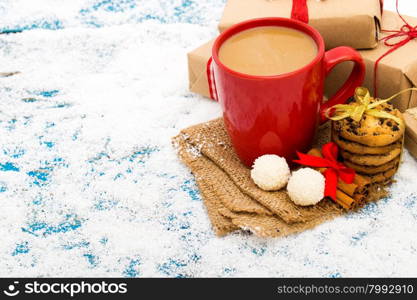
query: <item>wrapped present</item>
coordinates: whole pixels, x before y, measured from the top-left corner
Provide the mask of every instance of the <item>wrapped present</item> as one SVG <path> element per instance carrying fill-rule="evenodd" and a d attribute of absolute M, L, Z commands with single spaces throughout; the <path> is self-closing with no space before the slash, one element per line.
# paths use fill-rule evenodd
<path fill-rule="evenodd" d="M 207 75 L 206 69 L 208 60 L 211 56 L 211 52 L 214 41 L 213 39 L 212 41 L 208 42 L 194 50 L 188 53 L 188 59 L 189 81 L 189 89 L 193 92 L 209 98 L 210 98 L 210 94 Z"/>
<path fill-rule="evenodd" d="M 407 126 L 406 128 L 405 137 L 405 145 L 406 147 L 413 156 L 417 158 L 417 108 L 411 108 L 406 111 L 403 115 Z"/>
<path fill-rule="evenodd" d="M 189 87 L 190 91 L 194 92 L 201 95 L 209 98 L 210 94 L 206 69 L 208 60 L 211 56 L 211 52 L 214 40 L 212 40 L 192 51 L 187 54 L 188 59 L 189 81 Z"/>
<path fill-rule="evenodd" d="M 228 0 L 222 17 L 219 26 L 221 32 L 235 24 L 249 19 L 265 17 L 291 17 L 308 23 L 322 34 L 328 49 L 340 46 L 350 46 L 358 49 L 373 48 L 377 46 L 377 39 L 382 10 L 382 1 L 378 0 L 328 0 L 324 1 L 310 0 Z"/>
<path fill-rule="evenodd" d="M 417 18 L 410 17 L 406 16 L 402 17 L 397 13 L 385 11 L 382 20 L 383 30 L 381 39 L 377 48 L 370 50 L 361 50 L 360 52 L 366 65 L 366 74 L 365 81 L 363 85 L 369 89 L 371 93 L 380 98 L 386 98 L 401 90 L 417 86 L 417 60 L 415 59 L 417 50 Z M 346 75 L 352 67 L 349 63 L 342 63 L 335 67 L 327 79 L 325 91 L 326 96 L 331 96 L 339 89 L 341 85 L 346 79 Z M 417 106 L 417 91 L 410 91 L 401 95 L 392 101 L 395 107 L 404 112 L 406 109 Z"/>

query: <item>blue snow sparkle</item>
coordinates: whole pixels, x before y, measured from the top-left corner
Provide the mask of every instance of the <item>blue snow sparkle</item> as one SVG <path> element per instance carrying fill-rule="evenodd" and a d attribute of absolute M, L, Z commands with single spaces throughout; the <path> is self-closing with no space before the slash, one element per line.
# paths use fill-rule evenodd
<path fill-rule="evenodd" d="M 54 225 L 48 224 L 44 222 L 35 222 L 30 224 L 26 227 L 21 228 L 23 232 L 30 234 L 37 237 L 46 237 L 53 234 L 65 233 L 79 229 L 82 226 L 82 222 L 74 215 L 65 215 L 64 218 L 65 218 L 60 224 Z"/>

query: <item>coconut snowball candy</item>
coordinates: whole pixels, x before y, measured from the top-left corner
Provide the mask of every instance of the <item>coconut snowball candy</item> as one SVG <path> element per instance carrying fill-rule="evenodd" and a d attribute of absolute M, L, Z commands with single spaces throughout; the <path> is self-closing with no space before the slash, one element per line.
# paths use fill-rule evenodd
<path fill-rule="evenodd" d="M 251 177 L 257 186 L 266 191 L 273 191 L 278 190 L 284 187 L 287 183 L 290 176 L 290 170 L 288 165 L 285 159 L 277 155 L 264 155 L 256 159 L 253 165 L 251 172 Z"/>
<path fill-rule="evenodd" d="M 292 173 L 287 186 L 287 190 L 290 198 L 294 203 L 298 205 L 305 206 L 314 205 L 321 201 L 324 197 L 325 183 L 325 179 L 323 175 L 319 172 L 310 168 L 303 168 Z"/>

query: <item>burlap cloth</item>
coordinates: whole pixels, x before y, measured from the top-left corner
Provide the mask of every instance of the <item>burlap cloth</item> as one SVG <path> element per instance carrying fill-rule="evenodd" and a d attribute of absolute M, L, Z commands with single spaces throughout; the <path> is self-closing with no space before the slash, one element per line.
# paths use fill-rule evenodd
<path fill-rule="evenodd" d="M 193 126 L 182 130 L 180 134 L 173 138 L 173 142 L 178 150 L 178 154 L 183 163 L 188 166 L 195 177 L 216 235 L 222 236 L 239 229 L 248 230 L 261 237 L 273 237 L 284 236 L 309 229 L 346 212 L 330 200 L 324 200 L 315 206 L 303 207 L 295 205 L 289 198 L 285 189 L 275 192 L 266 192 L 257 187 L 250 178 L 250 170 L 241 163 L 234 152 L 224 127 L 223 118 L 211 121 Z M 317 147 L 330 140 L 330 126 L 324 126 L 319 129 L 316 141 Z M 372 200 L 380 198 L 384 194 L 380 191 L 372 193 Z"/>

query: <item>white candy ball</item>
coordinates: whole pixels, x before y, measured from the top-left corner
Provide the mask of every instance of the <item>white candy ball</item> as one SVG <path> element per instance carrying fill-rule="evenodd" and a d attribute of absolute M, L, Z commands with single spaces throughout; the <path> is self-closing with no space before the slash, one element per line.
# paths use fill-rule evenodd
<path fill-rule="evenodd" d="M 290 176 L 290 170 L 288 165 L 285 159 L 276 155 L 263 155 L 255 160 L 251 172 L 251 177 L 257 186 L 266 191 L 271 191 L 278 190 L 284 187 L 287 183 Z"/>
<path fill-rule="evenodd" d="M 287 189 L 289 196 L 295 204 L 303 206 L 307 206 L 316 204 L 324 198 L 325 180 L 324 176 L 318 171 L 314 170 L 310 168 L 304 168 L 297 171 L 293 172 L 291 177 L 288 182 Z"/>

